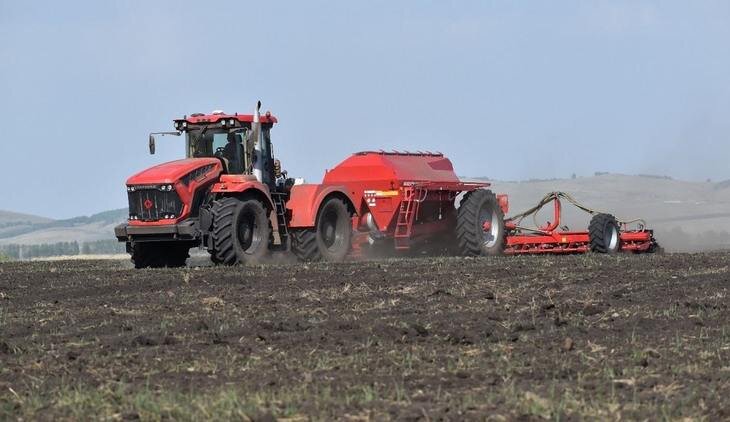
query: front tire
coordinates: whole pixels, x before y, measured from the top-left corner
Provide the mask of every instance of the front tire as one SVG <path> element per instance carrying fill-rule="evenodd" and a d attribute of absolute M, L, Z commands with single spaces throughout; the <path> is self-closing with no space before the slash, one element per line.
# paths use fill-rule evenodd
<path fill-rule="evenodd" d="M 489 256 L 501 255 L 504 249 L 505 240 L 504 216 L 495 194 L 489 190 L 479 189 L 467 193 L 462 199 L 457 215 L 457 238 L 459 250 L 463 256 L 478 256 L 482 255 Z"/>
<path fill-rule="evenodd" d="M 185 266 L 187 258 L 189 258 L 189 253 L 190 245 L 180 242 L 131 242 L 129 248 L 132 262 L 137 269 L 146 268 L 162 268 L 166 267 L 173 268 L 181 267 Z"/>
<path fill-rule="evenodd" d="M 261 259 L 268 253 L 269 241 L 271 233 L 266 209 L 260 201 L 253 199 L 244 200 L 228 197 L 215 201 L 212 208 L 213 218 L 213 230 L 212 234 L 214 247 L 212 261 L 225 265 L 246 264 L 255 262 Z"/>

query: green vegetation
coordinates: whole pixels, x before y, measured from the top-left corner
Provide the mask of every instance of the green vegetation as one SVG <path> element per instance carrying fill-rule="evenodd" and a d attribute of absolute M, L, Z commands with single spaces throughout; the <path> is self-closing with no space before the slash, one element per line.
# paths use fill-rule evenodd
<path fill-rule="evenodd" d="M 120 242 L 115 239 L 105 239 L 103 240 L 94 241 L 88 242 L 83 242 L 81 249 L 81 255 L 102 254 L 117 254 L 126 252 L 124 244 Z"/>
<path fill-rule="evenodd" d="M 44 257 L 66 255 L 79 255 L 79 247 L 78 242 L 74 241 L 72 242 L 61 242 L 50 244 L 21 245 L 15 244 L 3 245 L 0 249 L 0 253 L 15 259 L 26 259 L 40 257 Z"/>
<path fill-rule="evenodd" d="M 125 248 L 123 244 L 114 239 L 106 239 L 102 240 L 80 243 L 76 241 L 68 242 L 60 242 L 49 244 L 36 244 L 30 245 L 10 244 L 0 246 L 0 254 L 8 258 L 15 259 L 25 259 L 56 256 L 75 256 L 81 254 L 87 255 L 98 254 L 110 254 L 125 253 Z"/>

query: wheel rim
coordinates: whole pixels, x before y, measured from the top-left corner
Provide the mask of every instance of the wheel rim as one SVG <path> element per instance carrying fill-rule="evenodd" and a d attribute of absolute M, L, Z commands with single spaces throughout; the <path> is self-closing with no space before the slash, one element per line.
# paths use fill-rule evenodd
<path fill-rule="evenodd" d="M 246 254 L 252 252 L 259 244 L 261 242 L 256 215 L 251 209 L 245 208 L 239 214 L 239 220 L 237 226 L 237 241 Z"/>
<path fill-rule="evenodd" d="M 616 250 L 618 245 L 619 239 L 618 231 L 615 225 L 611 224 L 607 224 L 605 232 L 605 239 L 607 239 L 607 247 L 609 251 Z"/>
<path fill-rule="evenodd" d="M 481 209 L 479 215 L 479 220 L 483 235 L 482 236 L 482 245 L 487 248 L 491 248 L 495 246 L 497 242 L 500 228 L 499 225 L 499 218 L 496 210 L 487 204 L 485 204 Z"/>
<path fill-rule="evenodd" d="M 341 227 L 342 224 L 337 212 L 330 207 L 322 214 L 319 230 L 319 235 L 326 248 L 331 251 L 334 250 L 338 250 L 342 245 L 344 237 Z"/>

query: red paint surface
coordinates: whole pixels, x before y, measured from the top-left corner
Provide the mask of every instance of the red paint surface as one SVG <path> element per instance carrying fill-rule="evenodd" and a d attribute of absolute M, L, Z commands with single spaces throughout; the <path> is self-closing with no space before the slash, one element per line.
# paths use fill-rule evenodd
<path fill-rule="evenodd" d="M 206 114 L 208 115 L 196 116 L 187 116 L 182 119 L 175 119 L 174 122 L 181 122 L 186 121 L 190 124 L 211 123 L 216 123 L 223 119 L 234 119 L 240 122 L 244 122 L 249 123 L 253 122 L 253 115 L 249 114 Z M 278 123 L 278 119 L 272 115 L 264 115 L 266 114 L 260 116 L 260 122 L 262 123 L 269 124 Z"/>

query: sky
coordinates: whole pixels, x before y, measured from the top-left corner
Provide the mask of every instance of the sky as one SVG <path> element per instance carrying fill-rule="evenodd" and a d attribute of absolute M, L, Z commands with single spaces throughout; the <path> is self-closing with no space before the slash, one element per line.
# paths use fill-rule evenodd
<path fill-rule="evenodd" d="M 0 115 L 4 116 L 0 156 L 0 209 L 64 219 L 126 206 L 125 178 L 153 164 L 184 157 L 183 138 L 159 137 L 156 156 L 148 155 L 147 136 L 151 131 L 172 130 L 172 118 L 213 109 L 250 114 L 257 99 L 280 120 L 272 133 L 276 154 L 290 174 L 318 183 L 325 171 L 356 151 L 378 149 L 443 151 L 453 162 L 459 176 L 485 176 L 500 180 L 585 176 L 601 171 L 631 174 L 659 174 L 687 180 L 730 180 L 730 2 L 726 1 L 388 1 L 216 1 L 0 1 Z"/>

